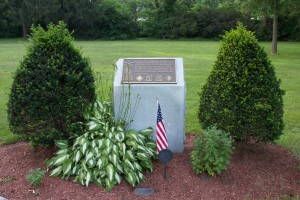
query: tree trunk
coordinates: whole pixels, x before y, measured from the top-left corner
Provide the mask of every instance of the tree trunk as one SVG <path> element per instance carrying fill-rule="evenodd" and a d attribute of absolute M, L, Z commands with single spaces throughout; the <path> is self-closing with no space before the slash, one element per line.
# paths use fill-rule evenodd
<path fill-rule="evenodd" d="M 26 22 L 22 22 L 23 36 L 23 38 L 26 38 L 27 36 L 27 27 L 25 23 Z"/>
<path fill-rule="evenodd" d="M 274 10 L 273 27 L 272 44 L 272 54 L 277 54 L 277 39 L 278 25 L 278 21 L 279 5 L 279 0 L 274 0 Z"/>

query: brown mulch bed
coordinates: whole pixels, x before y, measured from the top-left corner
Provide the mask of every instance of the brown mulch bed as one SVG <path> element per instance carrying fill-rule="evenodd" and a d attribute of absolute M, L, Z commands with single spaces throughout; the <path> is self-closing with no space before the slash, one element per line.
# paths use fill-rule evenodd
<path fill-rule="evenodd" d="M 49 177 L 49 171 L 47 174 L 43 183 L 39 188 L 40 194 L 36 197 L 32 192 L 33 188 L 26 179 L 26 176 L 31 169 L 41 168 L 46 169 L 44 162 L 45 159 L 51 157 L 53 150 L 42 148 L 35 150 L 28 143 L 22 142 L 10 145 L 0 146 L 0 196 L 4 197 L 10 200 L 17 199 L 108 199 L 198 199 L 278 199 L 282 198 L 287 199 L 294 199 L 300 198 L 300 170 L 296 168 L 299 164 L 299 160 L 289 151 L 278 145 L 270 144 L 240 144 L 236 147 L 230 164 L 227 171 L 218 176 L 212 177 L 208 177 L 204 175 L 198 176 L 192 172 L 192 166 L 190 160 L 190 153 L 193 147 L 193 142 L 196 136 L 191 134 L 186 137 L 187 139 L 184 152 L 180 154 L 174 154 L 173 160 L 167 165 L 167 179 L 163 177 L 164 169 L 164 165 L 158 161 L 154 161 L 154 171 L 147 174 L 144 182 L 138 187 L 154 188 L 154 194 L 147 197 L 143 197 L 135 195 L 131 186 L 123 179 L 121 184 L 117 186 L 109 192 L 105 192 L 103 188 L 92 184 L 88 187 L 82 186 L 71 181 L 65 181 L 58 178 Z M 15 177 L 10 182 L 6 179 L 10 177 Z"/>

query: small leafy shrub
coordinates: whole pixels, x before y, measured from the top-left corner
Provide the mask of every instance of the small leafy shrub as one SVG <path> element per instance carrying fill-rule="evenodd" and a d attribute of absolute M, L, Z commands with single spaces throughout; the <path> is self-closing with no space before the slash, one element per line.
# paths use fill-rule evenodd
<path fill-rule="evenodd" d="M 224 132 L 218 129 L 214 126 L 204 130 L 202 134 L 195 140 L 194 145 L 194 149 L 191 153 L 191 158 L 193 167 L 193 171 L 197 174 L 200 174 L 206 172 L 208 175 L 213 176 L 220 173 L 224 170 L 226 170 L 231 158 L 232 152 L 232 140 L 230 136 Z"/>
<path fill-rule="evenodd" d="M 200 94 L 200 104 L 198 116 L 203 129 L 214 125 L 228 133 L 236 140 L 267 141 L 273 141 L 281 135 L 284 127 L 283 120 L 283 97 L 284 91 L 280 89 L 280 80 L 276 78 L 275 70 L 263 48 L 259 45 L 257 40 L 252 32 L 246 30 L 242 24 L 238 24 L 237 29 L 226 33 L 220 48 L 217 59 L 209 76 Z"/>
<path fill-rule="evenodd" d="M 39 168 L 37 169 L 33 170 L 32 169 L 29 173 L 26 178 L 33 186 L 38 186 L 43 182 L 45 174 L 45 171 L 44 171 Z"/>
<path fill-rule="evenodd" d="M 50 175 L 53 176 L 62 176 L 62 178 L 68 179 L 70 175 L 75 177 L 75 181 L 87 186 L 92 182 L 98 185 L 105 187 L 107 191 L 111 190 L 115 185 L 120 183 L 122 175 L 133 187 L 144 179 L 143 170 L 152 170 L 152 160 L 156 155 L 156 145 L 151 136 L 153 129 L 149 128 L 139 132 L 132 130 L 125 131 L 126 123 L 122 121 L 116 122 L 113 116 L 111 103 L 107 102 L 102 102 L 96 101 L 92 110 L 84 113 L 85 123 L 81 123 L 81 127 L 84 134 L 79 134 L 74 140 L 73 145 L 69 145 L 67 140 L 59 140 L 55 143 L 60 149 L 53 158 L 46 163 L 49 168 L 54 168 Z"/>
<path fill-rule="evenodd" d="M 71 124 L 83 120 L 82 113 L 95 99 L 95 95 L 94 80 L 89 60 L 83 57 L 79 49 L 74 47 L 74 41 L 70 33 L 62 21 L 57 25 L 50 24 L 45 31 L 42 27 L 32 28 L 31 43 L 27 49 L 27 53 L 21 62 L 19 67 L 15 73 L 8 104 L 8 119 L 10 127 L 13 133 L 21 135 L 26 139 L 31 141 L 34 146 L 41 144 L 43 145 L 54 144 L 54 139 L 66 139 L 70 137 L 68 130 Z"/>

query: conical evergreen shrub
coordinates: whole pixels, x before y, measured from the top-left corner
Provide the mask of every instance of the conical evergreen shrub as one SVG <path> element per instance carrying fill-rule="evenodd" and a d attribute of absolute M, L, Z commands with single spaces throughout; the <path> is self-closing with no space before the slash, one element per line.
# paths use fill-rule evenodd
<path fill-rule="evenodd" d="M 238 24 L 237 28 L 228 32 L 223 36 L 223 40 L 216 61 L 210 74 L 200 94 L 200 103 L 198 115 L 202 128 L 206 129 L 211 126 L 215 125 L 220 129 L 231 134 L 234 139 L 239 140 L 272 141 L 278 138 L 282 133 L 284 125 L 283 122 L 283 97 L 284 92 L 280 87 L 280 80 L 276 78 L 275 70 L 263 48 L 259 44 L 253 33 L 247 30 L 242 24 Z"/>
<path fill-rule="evenodd" d="M 30 37 L 31 42 L 27 49 L 27 53 L 15 73 L 8 104 L 8 119 L 10 127 L 13 133 L 21 135 L 32 142 L 33 145 L 44 144 L 53 144 L 55 139 L 67 139 L 69 136 L 68 130 L 73 122 L 83 121 L 82 113 L 95 99 L 95 92 L 94 79 L 89 60 L 83 57 L 79 49 L 74 47 L 74 41 L 70 33 L 62 21 L 57 25 L 50 24 L 45 31 L 41 26 L 32 29 L 32 33 Z"/>

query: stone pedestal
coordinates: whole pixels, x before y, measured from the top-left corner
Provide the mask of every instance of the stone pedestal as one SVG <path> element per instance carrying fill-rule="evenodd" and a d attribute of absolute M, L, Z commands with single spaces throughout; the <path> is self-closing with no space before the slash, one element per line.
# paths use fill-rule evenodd
<path fill-rule="evenodd" d="M 140 73 L 142 76 L 136 75 L 132 81 L 127 77 L 130 83 L 130 87 L 131 105 L 133 105 L 138 96 L 141 97 L 137 110 L 132 123 L 127 127 L 138 131 L 151 126 L 155 131 L 158 106 L 157 108 L 157 99 L 159 101 L 166 130 L 166 134 L 168 139 L 169 149 L 173 152 L 178 153 L 183 152 L 185 139 L 185 110 L 186 106 L 185 99 L 185 95 L 186 91 L 184 78 L 183 59 L 181 58 L 163 58 L 173 60 L 175 66 L 176 82 L 166 73 L 161 73 L 164 81 L 160 82 L 155 81 L 155 77 L 160 78 L 160 70 L 164 72 L 161 68 L 152 66 L 147 64 L 143 67 L 150 69 Z M 128 81 L 124 81 L 124 76 L 129 76 L 123 73 L 124 59 L 119 59 L 116 64 L 117 68 L 115 73 L 114 86 L 113 84 L 115 118 L 118 119 L 120 116 L 120 107 L 122 103 L 121 99 L 127 99 L 123 97 L 128 94 L 128 90 L 129 86 Z M 126 59 L 134 62 L 136 60 L 140 62 L 145 58 L 141 59 Z M 152 58 L 149 60 L 161 60 L 162 58 Z M 156 73 L 149 74 L 153 68 Z M 154 140 L 156 137 L 155 132 L 154 130 L 153 136 Z M 148 74 L 147 82 L 143 82 L 146 78 Z M 149 79 L 150 75 L 153 80 Z"/>

